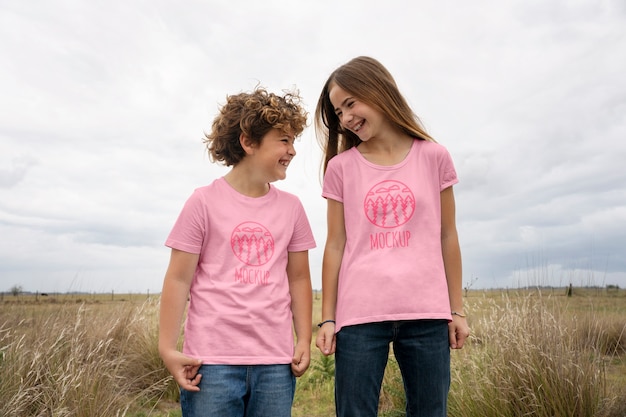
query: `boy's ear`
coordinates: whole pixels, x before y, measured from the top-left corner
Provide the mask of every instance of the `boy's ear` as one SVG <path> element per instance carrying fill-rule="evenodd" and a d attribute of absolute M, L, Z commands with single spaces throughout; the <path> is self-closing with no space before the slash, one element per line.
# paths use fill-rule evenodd
<path fill-rule="evenodd" d="M 253 154 L 255 149 L 255 144 L 248 136 L 243 133 L 241 133 L 239 138 L 240 144 L 243 150 L 249 155 Z"/>

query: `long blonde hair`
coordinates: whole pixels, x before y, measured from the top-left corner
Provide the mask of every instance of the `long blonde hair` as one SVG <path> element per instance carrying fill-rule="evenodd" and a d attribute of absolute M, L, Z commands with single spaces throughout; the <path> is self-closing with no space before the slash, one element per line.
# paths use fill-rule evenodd
<path fill-rule="evenodd" d="M 365 56 L 361 56 L 351 60 L 331 73 L 323 88 L 316 107 L 315 116 L 315 123 L 317 138 L 324 152 L 323 171 L 325 173 L 329 160 L 339 153 L 358 145 L 361 141 L 356 134 L 342 128 L 329 97 L 331 85 L 336 85 L 365 103 L 381 111 L 388 120 L 397 126 L 405 133 L 417 139 L 435 141 L 426 131 L 418 117 L 410 107 L 400 92 L 394 79 L 387 69 L 378 60 Z"/>

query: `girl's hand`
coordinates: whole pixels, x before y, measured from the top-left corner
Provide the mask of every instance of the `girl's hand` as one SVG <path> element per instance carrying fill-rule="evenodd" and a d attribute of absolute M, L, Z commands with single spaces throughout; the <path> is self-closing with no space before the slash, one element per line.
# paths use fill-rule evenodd
<path fill-rule="evenodd" d="M 327 322 L 322 325 L 318 332 L 316 340 L 316 345 L 325 356 L 327 356 L 335 353 L 336 344 L 335 333 L 335 323 Z"/>
<path fill-rule="evenodd" d="M 468 325 L 465 317 L 461 317 L 454 314 L 452 317 L 453 321 L 448 323 L 449 331 L 449 337 L 450 347 L 453 349 L 461 349 L 463 346 L 470 333 L 470 329 Z"/>

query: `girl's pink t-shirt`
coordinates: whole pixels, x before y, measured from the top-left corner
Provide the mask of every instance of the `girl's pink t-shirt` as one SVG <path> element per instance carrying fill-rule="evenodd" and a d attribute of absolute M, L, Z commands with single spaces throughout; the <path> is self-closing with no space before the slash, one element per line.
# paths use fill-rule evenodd
<path fill-rule="evenodd" d="M 315 241 L 305 212 L 299 199 L 295 196 L 271 186 L 268 194 L 259 198 L 247 197 L 234 190 L 223 177 L 206 186 L 196 189 L 186 203 L 165 243 L 168 247 L 200 255 L 198 264 L 190 289 L 189 305 L 184 330 L 183 352 L 192 357 L 201 359 L 204 364 L 291 364 L 294 346 L 290 293 L 287 274 L 288 252 L 305 251 L 315 247 Z"/>
<path fill-rule="evenodd" d="M 378 166 L 366 160 L 355 147 L 339 154 L 330 160 L 325 174 L 322 196 L 343 203 L 347 239 L 339 274 L 336 316 L 336 332 L 345 326 L 372 322 L 423 319 L 451 319 L 450 304 L 441 248 L 441 191 L 459 182 L 451 157 L 443 146 L 431 141 L 414 140 L 408 155 L 401 163 L 391 166 Z"/>

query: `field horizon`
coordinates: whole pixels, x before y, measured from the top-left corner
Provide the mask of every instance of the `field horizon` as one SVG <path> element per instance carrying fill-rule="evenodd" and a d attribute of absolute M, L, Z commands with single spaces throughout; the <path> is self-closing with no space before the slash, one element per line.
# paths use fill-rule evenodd
<path fill-rule="evenodd" d="M 533 287 L 510 289 L 465 289 L 464 299 L 472 334 L 464 350 L 452 352 L 452 383 L 448 414 L 452 417 L 494 417 L 574 415 L 584 417 L 623 417 L 626 412 L 626 289 L 607 287 Z M 157 351 L 159 293 L 128 294 L 75 292 L 66 294 L 4 293 L 0 297 L 0 415 L 8 417 L 27 416 L 80 416 L 181 417 L 177 387 L 161 362 Z M 305 375 L 298 379 L 293 411 L 293 417 L 334 416 L 333 389 L 334 358 L 321 356 L 314 344 L 317 323 L 320 319 L 321 293 L 314 291 L 312 363 Z M 381 394 L 379 415 L 384 417 L 403 416 L 404 398 L 401 378 L 394 358 L 391 354 Z"/>

